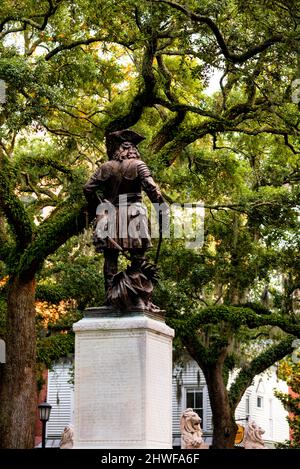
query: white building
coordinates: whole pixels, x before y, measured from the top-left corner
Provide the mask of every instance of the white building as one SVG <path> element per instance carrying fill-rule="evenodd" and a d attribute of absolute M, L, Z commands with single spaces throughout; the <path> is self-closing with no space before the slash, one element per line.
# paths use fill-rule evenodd
<path fill-rule="evenodd" d="M 278 379 L 276 373 L 276 367 L 274 366 L 264 373 L 255 377 L 253 382 L 244 395 L 236 410 L 236 421 L 244 426 L 249 416 L 266 431 L 263 437 L 267 445 L 273 447 L 275 442 L 280 442 L 289 438 L 289 427 L 286 419 L 287 413 L 280 402 L 274 395 L 274 389 L 287 393 L 288 389 L 286 383 Z M 199 414 L 202 419 L 203 437 L 207 444 L 211 443 L 212 435 L 212 416 L 207 388 L 203 373 L 194 360 L 190 360 L 183 367 L 175 366 L 173 372 L 173 447 L 180 447 L 180 432 L 179 423 L 181 414 L 184 409 L 191 407 Z M 70 383 L 71 377 L 72 364 L 68 363 L 55 364 L 48 376 L 47 402 L 52 405 L 51 417 L 47 425 L 47 438 L 57 440 L 57 445 L 65 426 L 73 421 L 73 387 Z"/>
<path fill-rule="evenodd" d="M 285 382 L 277 378 L 276 367 L 274 366 L 260 375 L 256 376 L 251 385 L 246 391 L 236 410 L 236 422 L 244 426 L 249 418 L 253 419 L 257 424 L 265 430 L 263 438 L 267 446 L 273 447 L 275 442 L 281 442 L 289 438 L 289 428 L 287 420 L 287 413 L 284 409 L 281 403 L 274 395 L 274 389 L 287 393 L 289 388 Z M 173 447 L 180 447 L 180 433 L 179 422 L 182 411 L 188 407 L 192 407 L 199 414 L 202 419 L 203 436 L 206 443 L 211 444 L 213 427 L 212 426 L 212 415 L 207 388 L 204 376 L 201 370 L 195 361 L 191 360 L 181 367 L 174 367 L 173 374 Z"/>
<path fill-rule="evenodd" d="M 47 422 L 46 433 L 47 439 L 60 439 L 65 426 L 73 422 L 74 406 L 74 389 L 71 383 L 73 363 L 68 362 L 66 363 L 59 363 L 54 365 L 52 369 L 48 373 L 47 396 L 47 401 L 52 407 L 49 421 Z M 58 447 L 59 440 L 57 444 Z"/>

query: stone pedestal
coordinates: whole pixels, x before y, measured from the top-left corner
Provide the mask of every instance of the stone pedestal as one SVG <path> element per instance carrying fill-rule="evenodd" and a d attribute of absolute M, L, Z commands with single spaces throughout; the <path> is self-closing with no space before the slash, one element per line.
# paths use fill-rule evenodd
<path fill-rule="evenodd" d="M 75 405 L 74 428 L 74 448 L 172 448 L 172 339 L 175 333 L 163 321 L 140 312 L 130 312 L 127 316 L 110 313 L 107 308 L 89 308 L 86 317 L 73 325 L 76 336 L 75 349 Z"/>

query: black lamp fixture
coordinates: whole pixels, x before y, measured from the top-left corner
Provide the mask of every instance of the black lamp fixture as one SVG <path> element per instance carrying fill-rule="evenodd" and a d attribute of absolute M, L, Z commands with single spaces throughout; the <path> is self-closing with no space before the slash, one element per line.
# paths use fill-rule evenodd
<path fill-rule="evenodd" d="M 39 418 L 42 423 L 42 448 L 45 448 L 46 432 L 46 422 L 49 420 L 52 407 L 51 405 L 46 402 L 46 399 L 45 402 L 42 403 L 38 405 L 39 414 Z"/>

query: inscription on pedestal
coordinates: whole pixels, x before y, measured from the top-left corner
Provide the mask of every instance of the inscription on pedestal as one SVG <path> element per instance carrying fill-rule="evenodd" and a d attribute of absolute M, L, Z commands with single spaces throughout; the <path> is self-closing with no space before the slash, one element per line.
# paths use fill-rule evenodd
<path fill-rule="evenodd" d="M 142 425 L 141 418 L 137 419 L 133 416 L 142 416 L 143 411 L 140 400 L 135 397 L 142 394 L 143 374 L 142 366 L 143 356 L 140 344 L 141 337 L 113 337 L 101 336 L 101 338 L 82 338 L 80 344 L 80 360 L 84 367 L 80 367 L 75 379 L 80 381 L 79 396 L 79 418 L 80 440 L 95 440 L 112 441 L 121 430 L 126 428 L 126 440 L 136 440 L 140 438 Z M 98 404 L 91 406 L 91 402 Z"/>
<path fill-rule="evenodd" d="M 84 318 L 73 326 L 76 334 L 75 353 L 75 411 L 74 448 L 171 448 L 172 443 L 171 426 L 171 418 L 172 344 L 173 330 L 160 321 L 145 317 L 126 318 Z"/>

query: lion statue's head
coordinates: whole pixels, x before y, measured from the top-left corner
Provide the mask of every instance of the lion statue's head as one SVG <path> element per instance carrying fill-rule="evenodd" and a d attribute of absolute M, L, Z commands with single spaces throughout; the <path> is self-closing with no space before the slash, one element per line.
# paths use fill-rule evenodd
<path fill-rule="evenodd" d="M 73 448 L 74 438 L 74 431 L 72 425 L 67 425 L 64 429 L 59 446 L 60 446 L 60 449 L 71 449 Z"/>
<path fill-rule="evenodd" d="M 262 438 L 262 435 L 266 432 L 252 420 L 250 420 L 247 425 L 245 429 L 245 434 L 243 442 L 244 444 L 244 448 L 247 449 L 267 449 L 264 444 L 264 442 Z"/>
<path fill-rule="evenodd" d="M 201 422 L 201 418 L 199 416 L 192 408 L 188 408 L 183 412 L 180 420 L 181 440 L 181 449 L 196 449 L 201 447 L 202 441 L 202 431 L 200 426 Z"/>

